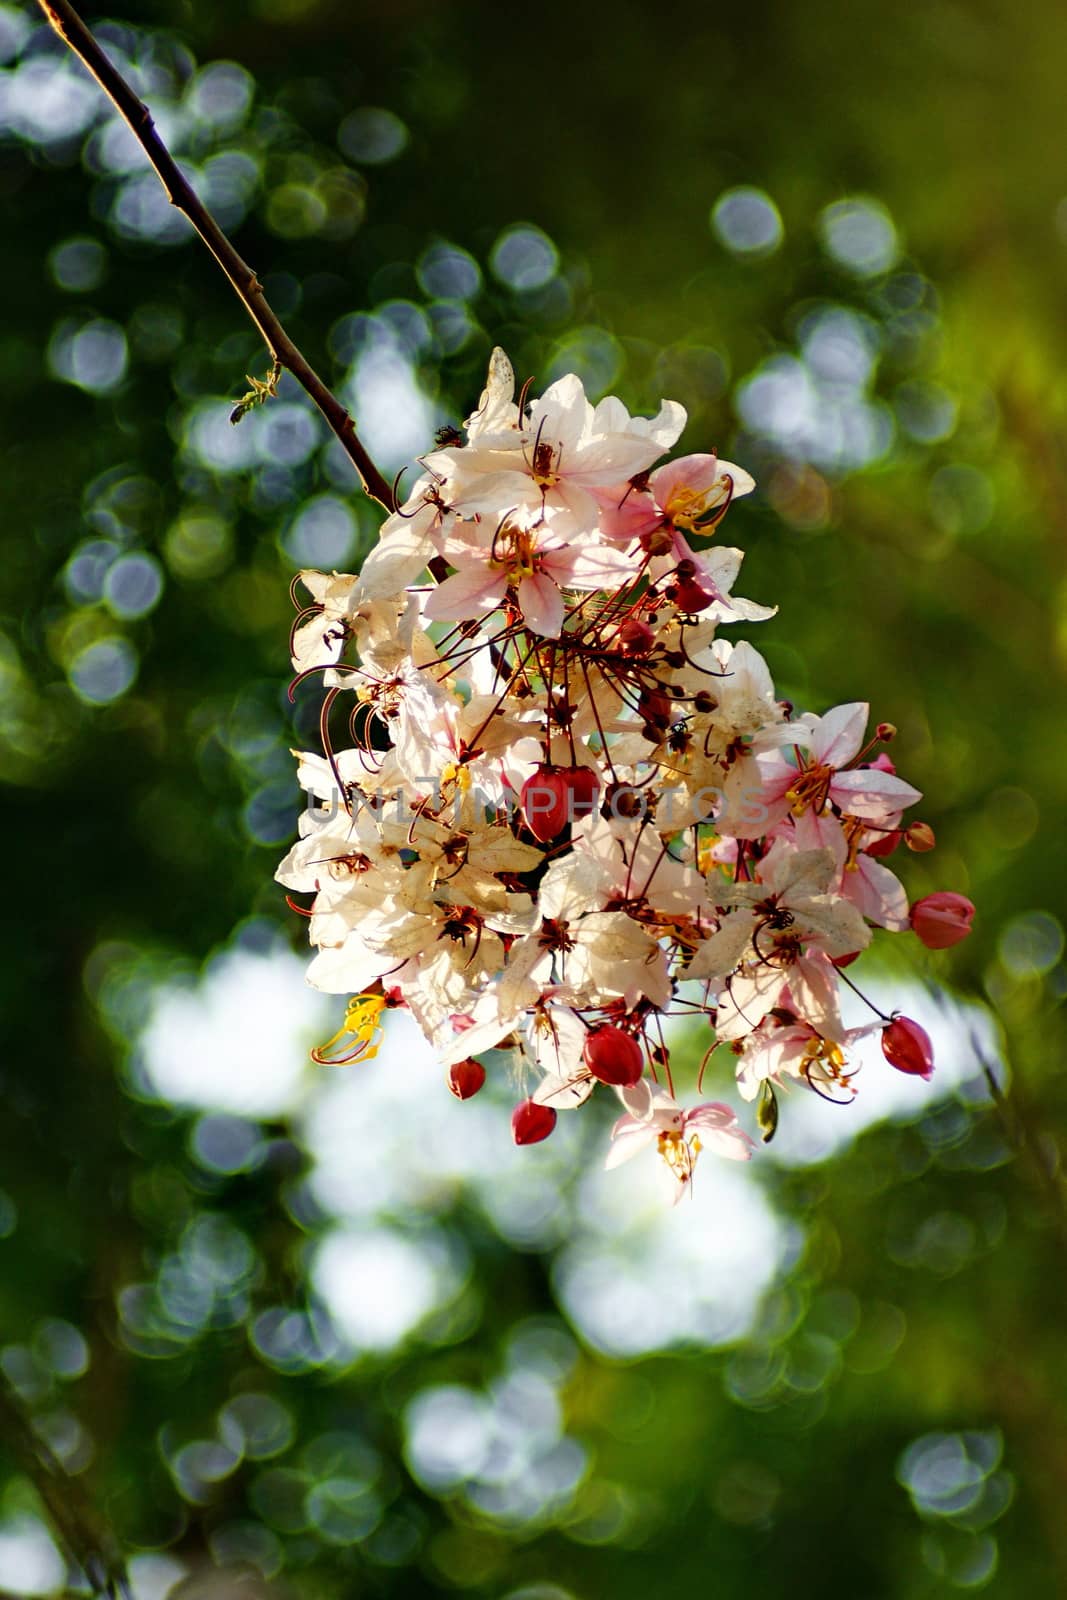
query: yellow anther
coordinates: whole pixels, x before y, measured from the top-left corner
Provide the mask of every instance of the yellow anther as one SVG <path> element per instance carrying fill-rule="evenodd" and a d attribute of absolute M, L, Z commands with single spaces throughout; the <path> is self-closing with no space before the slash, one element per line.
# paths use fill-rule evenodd
<path fill-rule="evenodd" d="M 357 1060 L 366 1061 L 373 1059 L 380 1049 L 381 1039 L 380 1016 L 387 1006 L 385 996 L 364 994 L 350 998 L 342 1026 L 323 1046 L 313 1049 L 310 1053 L 312 1060 L 319 1064 L 333 1065 L 344 1064 Z"/>
<path fill-rule="evenodd" d="M 704 875 L 708 874 L 719 865 L 714 856 L 714 851 L 721 841 L 716 835 L 701 840 L 697 853 L 697 867 L 699 872 Z"/>
<path fill-rule="evenodd" d="M 472 779 L 469 767 L 462 763 L 448 762 L 442 769 L 441 776 L 442 784 L 453 782 L 462 794 L 469 792 L 472 784 Z"/>
<path fill-rule="evenodd" d="M 699 1140 L 694 1138 L 691 1148 L 680 1131 L 664 1130 L 658 1135 L 657 1144 L 658 1152 L 674 1176 L 682 1183 L 687 1182 L 691 1176 L 697 1154 L 700 1148 Z"/>
<path fill-rule="evenodd" d="M 797 817 L 810 808 L 820 814 L 825 807 L 835 773 L 833 768 L 815 763 L 802 770 L 786 793 L 793 815 Z"/>

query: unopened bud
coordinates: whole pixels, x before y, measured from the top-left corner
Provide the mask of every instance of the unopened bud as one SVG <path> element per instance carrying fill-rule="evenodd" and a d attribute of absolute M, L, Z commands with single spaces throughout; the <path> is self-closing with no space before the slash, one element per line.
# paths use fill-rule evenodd
<path fill-rule="evenodd" d="M 543 763 L 524 783 L 520 797 L 521 808 L 526 825 L 539 842 L 547 843 L 557 838 L 567 823 L 567 809 L 568 789 L 562 770 Z"/>
<path fill-rule="evenodd" d="M 621 654 L 631 657 L 639 657 L 647 655 L 653 647 L 655 640 L 655 634 L 648 624 L 637 618 L 628 618 L 619 628 L 617 638 L 617 648 Z"/>
<path fill-rule="evenodd" d="M 565 771 L 568 792 L 570 820 L 577 821 L 592 816 L 596 809 L 600 786 L 599 775 L 589 766 L 576 766 Z"/>
<path fill-rule="evenodd" d="M 567 824 L 593 815 L 596 807 L 600 784 L 598 774 L 590 767 L 555 767 L 546 763 L 541 765 L 524 783 L 519 802 L 527 826 L 540 843 L 547 843 L 557 838 Z"/>
<path fill-rule="evenodd" d="M 917 821 L 910 824 L 903 835 L 908 848 L 917 853 L 924 853 L 936 847 L 936 837 L 934 831 L 930 825 L 924 822 Z"/>
<path fill-rule="evenodd" d="M 557 1124 L 557 1113 L 553 1108 L 539 1104 L 531 1099 L 527 1099 L 515 1108 L 512 1115 L 512 1131 L 514 1142 L 520 1146 L 541 1142 L 551 1134 Z"/>
<path fill-rule="evenodd" d="M 910 920 L 912 928 L 927 949 L 938 950 L 949 948 L 960 942 L 970 934 L 976 907 L 966 896 L 950 891 L 940 891 L 927 896 L 915 902 L 911 909 Z"/>
<path fill-rule="evenodd" d="M 452 1094 L 461 1100 L 470 1099 L 482 1089 L 486 1080 L 486 1069 L 474 1058 L 467 1058 L 450 1066 L 447 1076 L 448 1086 Z"/>
<path fill-rule="evenodd" d="M 919 1024 L 906 1017 L 899 1016 L 893 1018 L 884 1028 L 881 1035 L 881 1046 L 886 1060 L 896 1069 L 906 1074 L 929 1079 L 934 1071 L 933 1049 L 928 1034 Z"/>
<path fill-rule="evenodd" d="M 646 792 L 628 784 L 617 782 L 608 785 L 605 794 L 604 804 L 601 809 L 601 815 L 616 820 L 637 818 L 647 810 L 648 798 Z"/>
<path fill-rule="evenodd" d="M 665 729 L 669 727 L 673 713 L 672 700 L 659 689 L 641 689 L 636 708 L 648 726 L 654 727 L 659 726 Z"/>
<path fill-rule="evenodd" d="M 878 739 L 883 742 L 890 742 L 896 737 L 898 731 L 895 725 L 889 722 L 880 722 L 876 728 L 876 734 Z"/>
<path fill-rule="evenodd" d="M 644 1064 L 641 1048 L 634 1037 L 611 1025 L 606 1024 L 595 1028 L 587 1035 L 583 1049 L 583 1060 L 590 1073 L 600 1081 L 613 1086 L 630 1087 L 637 1083 L 642 1076 Z"/>
<path fill-rule="evenodd" d="M 767 1144 L 771 1142 L 777 1130 L 779 1119 L 779 1110 L 777 1098 L 769 1080 L 764 1079 L 761 1084 L 756 1110 L 757 1122 L 763 1143 Z"/>
<path fill-rule="evenodd" d="M 716 595 L 694 578 L 683 578 L 671 589 L 670 596 L 679 611 L 689 614 L 695 614 L 703 611 L 715 601 Z"/>

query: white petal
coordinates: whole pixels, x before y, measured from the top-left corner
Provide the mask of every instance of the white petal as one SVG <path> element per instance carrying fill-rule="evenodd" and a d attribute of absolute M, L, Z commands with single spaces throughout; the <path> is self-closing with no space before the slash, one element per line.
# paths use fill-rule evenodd
<path fill-rule="evenodd" d="M 575 1109 L 584 1104 L 593 1091 L 596 1082 L 588 1072 L 580 1072 L 569 1076 L 547 1075 L 531 1095 L 534 1102 L 557 1110 Z"/>
<path fill-rule="evenodd" d="M 699 946 L 691 962 L 685 971 L 684 977 L 694 979 L 723 977 L 733 972 L 749 949 L 754 920 L 752 911 L 739 909 L 726 916 L 717 932 Z"/>
<path fill-rule="evenodd" d="M 372 600 L 393 596 L 418 579 L 433 554 L 433 544 L 427 533 L 419 532 L 414 525 L 402 525 L 398 531 L 379 541 L 363 564 L 360 574 L 360 593 L 362 597 Z"/>

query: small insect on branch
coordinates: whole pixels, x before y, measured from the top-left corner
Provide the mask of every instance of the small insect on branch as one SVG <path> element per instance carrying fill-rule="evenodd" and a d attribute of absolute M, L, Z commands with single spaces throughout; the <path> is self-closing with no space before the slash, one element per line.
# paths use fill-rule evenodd
<path fill-rule="evenodd" d="M 252 410 L 264 404 L 266 400 L 275 396 L 282 371 L 281 363 L 275 360 L 265 380 L 258 379 L 252 375 L 245 375 L 250 388 L 235 405 L 229 416 L 231 424 L 236 425 Z"/>

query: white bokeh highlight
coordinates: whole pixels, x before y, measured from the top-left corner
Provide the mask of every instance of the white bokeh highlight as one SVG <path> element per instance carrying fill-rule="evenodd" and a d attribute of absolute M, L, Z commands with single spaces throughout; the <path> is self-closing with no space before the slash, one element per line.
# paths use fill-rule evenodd
<path fill-rule="evenodd" d="M 339 1025 L 338 1005 L 305 986 L 300 958 L 278 946 L 269 951 L 231 950 L 214 959 L 196 986 L 165 984 L 157 991 L 140 1045 L 140 1076 L 162 1100 L 253 1118 L 292 1116 L 310 1157 L 309 1197 L 332 1222 L 310 1256 L 311 1284 L 350 1357 L 382 1355 L 418 1334 L 427 1320 L 462 1301 L 467 1284 L 467 1258 L 445 1219 L 463 1194 L 514 1248 L 548 1251 L 561 1307 L 583 1337 L 612 1356 L 631 1357 L 678 1345 L 712 1347 L 734 1342 L 753 1324 L 762 1297 L 801 1247 L 799 1228 L 775 1212 L 759 1174 L 766 1161 L 799 1167 L 825 1161 L 879 1120 L 914 1120 L 978 1074 L 975 1046 L 991 1061 L 999 1056 L 990 1014 L 907 979 L 850 970 L 877 1006 L 913 1016 L 931 1035 L 938 1067 L 930 1083 L 895 1072 L 882 1058 L 876 1033 L 860 1046 L 859 1095 L 851 1106 L 833 1106 L 801 1088 L 784 1094 L 777 1140 L 744 1167 L 702 1156 L 690 1193 L 676 1208 L 665 1205 L 658 1163 L 650 1151 L 610 1174 L 603 1170 L 610 1116 L 563 1114 L 550 1141 L 519 1150 L 510 1139 L 509 1113 L 524 1091 L 501 1062 L 478 1098 L 461 1104 L 448 1094 L 441 1071 L 413 1021 L 401 1012 L 388 1016 L 379 1057 L 344 1068 L 309 1068 L 306 1048 Z M 846 993 L 845 1016 L 852 1026 L 871 1020 L 861 1001 Z"/>
<path fill-rule="evenodd" d="M 204 1108 L 257 1118 L 272 1118 L 291 1112 L 311 1087 L 312 1074 L 307 1054 L 309 1044 L 331 1027 L 332 1011 L 327 999 L 306 987 L 302 961 L 285 950 L 263 954 L 237 949 L 216 956 L 196 985 L 165 984 L 157 991 L 140 1044 L 140 1058 L 146 1083 L 160 1098 L 180 1106 Z"/>

